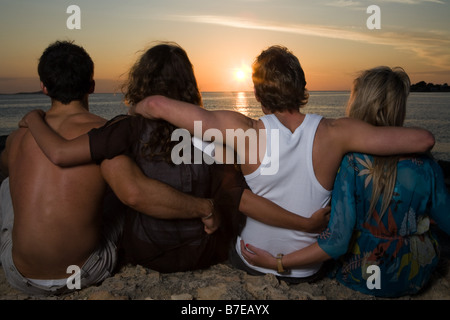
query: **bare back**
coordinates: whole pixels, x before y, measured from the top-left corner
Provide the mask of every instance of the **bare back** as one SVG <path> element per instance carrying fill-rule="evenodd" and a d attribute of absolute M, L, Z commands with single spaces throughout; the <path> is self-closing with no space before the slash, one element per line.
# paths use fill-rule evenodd
<path fill-rule="evenodd" d="M 106 186 L 100 172 L 99 166 L 92 164 L 68 168 L 61 168 L 54 165 L 46 158 L 27 129 L 19 129 L 12 137 L 8 158 L 10 183 L 15 218 L 13 233 L 13 258 L 17 268 L 26 277 L 38 279 L 54 279 L 67 277 L 66 269 L 70 265 L 77 265 L 81 267 L 89 256 L 97 248 L 99 237 L 99 230 L 103 198 Z M 51 108 L 47 115 L 47 122 L 56 131 L 66 139 L 74 138 L 104 124 L 105 120 L 86 111 L 68 114 L 63 112 L 52 113 Z"/>

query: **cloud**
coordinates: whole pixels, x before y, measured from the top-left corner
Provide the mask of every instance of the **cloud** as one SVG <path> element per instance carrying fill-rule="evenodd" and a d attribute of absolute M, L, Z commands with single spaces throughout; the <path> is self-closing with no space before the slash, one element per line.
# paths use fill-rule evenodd
<path fill-rule="evenodd" d="M 445 2 L 440 0 L 382 0 L 382 2 L 388 3 L 392 3 L 409 4 L 417 4 L 428 3 L 445 4 Z"/>
<path fill-rule="evenodd" d="M 286 24 L 267 21 L 250 20 L 242 18 L 212 15 L 177 15 L 175 16 L 166 16 L 165 19 L 176 21 L 183 21 L 195 23 L 208 24 L 237 28 L 270 31 L 296 34 L 308 36 L 313 36 L 350 41 L 354 41 L 371 44 L 391 46 L 396 49 L 412 51 L 419 57 L 427 61 L 433 66 L 450 70 L 450 53 L 448 49 L 450 46 L 450 38 L 447 32 L 437 31 L 420 31 L 397 29 L 370 31 L 363 28 L 359 29 L 322 25 L 300 24 Z"/>
<path fill-rule="evenodd" d="M 367 8 L 372 2 L 365 2 L 350 0 L 337 0 L 326 3 L 324 5 L 341 8 L 346 8 L 354 10 L 361 10 Z M 414 5 L 430 3 L 441 4 L 445 4 L 445 2 L 441 0 L 382 0 L 379 2 L 386 3 L 395 3 L 409 5 Z"/>
<path fill-rule="evenodd" d="M 362 1 L 344 0 L 336 0 L 338 1 L 333 1 L 325 3 L 326 6 L 338 8 L 339 9 L 348 10 L 365 11 L 369 5 L 370 4 L 364 3 L 360 2 Z"/>
<path fill-rule="evenodd" d="M 334 1 L 327 3 L 326 4 L 326 5 L 336 7 L 353 7 L 358 6 L 358 8 L 361 4 L 361 2 L 360 1 L 344 0 L 337 0 L 339 1 Z"/>

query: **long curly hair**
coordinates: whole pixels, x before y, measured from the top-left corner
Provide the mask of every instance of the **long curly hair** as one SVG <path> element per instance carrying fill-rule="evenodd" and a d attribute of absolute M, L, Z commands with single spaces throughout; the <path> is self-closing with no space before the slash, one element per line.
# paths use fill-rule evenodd
<path fill-rule="evenodd" d="M 136 104 L 147 96 L 156 95 L 162 95 L 174 99 L 202 106 L 202 100 L 194 73 L 193 67 L 186 52 L 178 44 L 171 42 L 162 42 L 152 47 L 145 51 L 130 69 L 127 81 L 123 84 L 122 89 L 126 103 L 130 105 Z M 171 153 L 172 149 L 177 142 L 171 141 L 171 136 L 176 127 L 165 121 L 161 120 L 157 122 L 157 127 L 148 138 L 148 141 L 141 141 L 142 148 L 141 152 L 149 158 L 160 157 L 171 164 Z"/>

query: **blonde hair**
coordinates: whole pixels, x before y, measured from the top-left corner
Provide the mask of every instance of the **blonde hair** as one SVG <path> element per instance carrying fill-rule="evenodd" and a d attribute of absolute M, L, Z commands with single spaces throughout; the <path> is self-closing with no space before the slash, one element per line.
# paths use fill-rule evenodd
<path fill-rule="evenodd" d="M 406 104 L 410 89 L 410 79 L 406 73 L 401 67 L 392 68 L 382 66 L 364 71 L 354 80 L 353 87 L 347 109 L 347 116 L 359 119 L 376 126 L 402 126 L 405 119 L 406 111 Z M 387 157 L 375 156 L 374 159 L 372 175 L 373 179 L 372 196 L 369 211 L 369 217 L 373 214 L 378 200 L 382 195 L 382 202 L 379 214 L 380 219 L 389 207 L 393 194 L 396 179 L 399 156 L 389 156 Z"/>

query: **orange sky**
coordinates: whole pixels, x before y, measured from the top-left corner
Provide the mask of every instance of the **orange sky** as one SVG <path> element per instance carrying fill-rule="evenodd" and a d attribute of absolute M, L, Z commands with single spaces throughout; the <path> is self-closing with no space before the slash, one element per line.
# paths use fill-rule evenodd
<path fill-rule="evenodd" d="M 3 47 L 0 53 L 0 93 L 39 90 L 36 67 L 38 59 L 44 49 L 53 41 L 70 39 L 83 46 L 90 54 L 96 65 L 97 92 L 114 92 L 130 66 L 138 57 L 137 52 L 144 49 L 156 41 L 175 41 L 186 50 L 193 64 L 201 91 L 232 91 L 253 90 L 248 71 L 255 57 L 264 49 L 274 44 L 287 46 L 299 59 L 305 71 L 309 90 L 349 90 L 353 79 L 358 71 L 379 65 L 402 66 L 409 74 L 413 83 L 423 80 L 428 82 L 441 83 L 450 82 L 450 3 L 443 0 L 394 0 L 372 1 L 332 0 L 315 1 L 289 0 L 240 0 L 220 1 L 200 0 L 190 1 L 160 0 L 151 1 L 137 0 L 127 2 L 99 0 L 58 1 L 4 0 L 0 14 L 0 39 Z M 380 30 L 369 30 L 366 22 L 372 15 L 366 11 L 370 3 L 380 7 Z M 80 9 L 80 30 L 69 29 L 66 22 L 73 14 L 65 12 L 70 4 L 76 4 Z M 247 78 L 239 79 L 234 75 L 239 68 L 247 73 Z"/>

